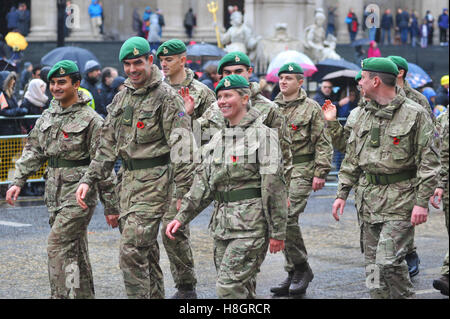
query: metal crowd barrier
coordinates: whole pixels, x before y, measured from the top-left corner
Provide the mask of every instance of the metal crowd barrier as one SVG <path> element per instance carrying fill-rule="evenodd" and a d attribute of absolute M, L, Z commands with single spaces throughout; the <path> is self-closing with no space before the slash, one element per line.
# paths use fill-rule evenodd
<path fill-rule="evenodd" d="M 15 163 L 20 157 L 28 135 L 7 135 L 5 136 L 0 136 L 0 185 L 6 185 L 11 183 L 15 168 Z M 38 171 L 27 180 L 27 182 L 45 182 L 43 175 L 47 166 L 46 162 Z M 15 117 L 10 117 L 0 116 L 0 126 L 2 121 L 6 120 L 27 119 L 36 119 L 40 117 L 40 115 L 25 115 L 27 116 Z M 327 181 L 324 187 L 337 187 L 338 183 Z M 337 178 L 338 172 L 336 171 L 331 171 L 328 176 L 332 176 Z M 119 160 L 115 166 L 116 173 L 117 172 L 121 164 Z M 346 120 L 346 118 L 338 118 L 338 120 Z"/>

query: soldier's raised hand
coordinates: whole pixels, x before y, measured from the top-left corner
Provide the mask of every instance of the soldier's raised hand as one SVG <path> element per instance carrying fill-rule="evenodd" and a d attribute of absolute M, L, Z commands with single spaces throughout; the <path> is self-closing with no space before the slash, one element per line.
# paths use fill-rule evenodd
<path fill-rule="evenodd" d="M 8 190 L 6 194 L 6 198 L 5 198 L 8 204 L 14 206 L 15 202 L 17 199 L 20 193 L 21 189 L 21 187 L 15 186 L 15 185 L 8 189 Z"/>
<path fill-rule="evenodd" d="M 189 115 L 191 115 L 193 113 L 195 104 L 194 98 L 189 94 L 189 88 L 187 87 L 183 87 L 178 91 L 182 98 L 183 98 L 184 102 L 185 109 L 188 114 Z"/>
<path fill-rule="evenodd" d="M 84 200 L 89 189 L 89 185 L 87 184 L 83 183 L 78 186 L 76 193 L 76 198 L 77 202 L 82 209 L 84 210 L 88 208 L 88 207 L 84 201 Z"/>
<path fill-rule="evenodd" d="M 328 100 L 327 99 L 322 107 L 322 112 L 325 120 L 329 121 L 333 121 L 336 120 L 337 116 L 337 109 L 335 105 L 330 102 L 332 101 Z"/>

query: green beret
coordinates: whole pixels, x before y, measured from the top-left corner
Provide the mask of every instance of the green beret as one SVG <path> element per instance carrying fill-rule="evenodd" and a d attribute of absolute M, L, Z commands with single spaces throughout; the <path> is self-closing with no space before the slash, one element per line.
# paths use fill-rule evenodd
<path fill-rule="evenodd" d="M 122 61 L 125 59 L 130 59 L 137 58 L 150 52 L 150 47 L 148 42 L 145 38 L 135 36 L 130 38 L 124 42 L 120 50 L 119 55 L 119 60 Z"/>
<path fill-rule="evenodd" d="M 365 71 L 383 73 L 393 74 L 393 75 L 397 76 L 399 72 L 397 67 L 395 63 L 394 63 L 389 59 L 387 58 L 375 57 L 373 58 L 365 59 L 361 62 L 362 70 Z"/>
<path fill-rule="evenodd" d="M 249 82 L 242 76 L 234 74 L 233 74 L 223 78 L 218 84 L 215 89 L 215 93 L 217 94 L 219 90 L 225 90 L 243 88 L 249 88 Z"/>
<path fill-rule="evenodd" d="M 278 76 L 283 73 L 296 74 L 303 74 L 304 72 L 300 65 L 296 63 L 289 63 L 285 64 L 279 69 Z"/>
<path fill-rule="evenodd" d="M 355 79 L 358 83 L 361 79 L 362 77 L 362 71 L 361 69 L 355 77 Z"/>
<path fill-rule="evenodd" d="M 388 56 L 389 59 L 396 64 L 399 69 L 401 69 L 405 70 L 405 75 L 408 71 L 408 64 L 407 60 L 400 56 Z"/>
<path fill-rule="evenodd" d="M 157 50 L 156 55 L 157 57 L 162 56 L 168 56 L 180 54 L 184 52 L 186 52 L 186 48 L 185 43 L 180 40 L 176 39 L 173 39 L 166 41 L 162 44 L 161 44 Z"/>
<path fill-rule="evenodd" d="M 75 73 L 79 73 L 79 69 L 75 62 L 74 62 L 70 60 L 61 60 L 54 65 L 48 73 L 47 78 L 49 80 L 53 77 L 62 77 Z"/>
<path fill-rule="evenodd" d="M 234 51 L 236 52 L 231 52 L 227 54 L 219 61 L 218 68 L 218 74 L 222 74 L 223 73 L 223 69 L 225 66 L 234 65 L 244 65 L 250 67 L 251 67 L 251 63 L 249 57 L 245 54 L 244 53 L 239 51 Z"/>

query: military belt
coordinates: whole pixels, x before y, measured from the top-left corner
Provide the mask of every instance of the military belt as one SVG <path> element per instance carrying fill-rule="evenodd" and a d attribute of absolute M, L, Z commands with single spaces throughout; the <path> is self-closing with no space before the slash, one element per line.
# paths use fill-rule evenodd
<path fill-rule="evenodd" d="M 151 168 L 158 166 L 161 166 L 169 164 L 170 160 L 170 153 L 168 153 L 158 157 L 143 159 L 128 159 L 126 160 L 122 159 L 122 163 L 123 167 L 127 170 L 135 170 Z"/>
<path fill-rule="evenodd" d="M 68 160 L 60 158 L 54 157 L 50 157 L 48 160 L 48 166 L 52 168 L 70 168 L 84 166 L 88 166 L 90 163 L 90 158 L 87 158 L 79 160 Z"/>
<path fill-rule="evenodd" d="M 242 200 L 257 198 L 261 198 L 261 189 L 259 188 L 250 188 L 246 189 L 243 189 L 226 192 L 216 192 L 215 195 L 215 200 L 221 203 L 225 202 L 226 203 L 230 202 L 234 202 Z"/>
<path fill-rule="evenodd" d="M 367 181 L 371 184 L 376 185 L 386 185 L 395 183 L 411 179 L 416 177 L 416 170 L 408 170 L 410 171 L 405 171 L 394 174 L 382 175 L 375 175 L 367 173 L 365 173 Z"/>
<path fill-rule="evenodd" d="M 293 164 L 295 164 L 307 162 L 313 161 L 315 159 L 315 155 L 313 154 L 304 154 L 306 155 L 302 155 L 294 156 L 293 159 Z"/>

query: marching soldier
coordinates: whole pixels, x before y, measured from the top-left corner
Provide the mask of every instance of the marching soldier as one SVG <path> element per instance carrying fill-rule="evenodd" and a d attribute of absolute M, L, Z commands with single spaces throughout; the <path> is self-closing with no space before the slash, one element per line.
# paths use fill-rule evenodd
<path fill-rule="evenodd" d="M 81 181 L 77 193 L 77 200 L 81 206 L 85 207 L 84 198 L 89 195 L 89 190 L 95 182 L 107 177 L 118 157 L 122 159 L 122 167 L 118 174 L 117 192 L 120 200 L 120 213 L 119 224 L 121 233 L 120 252 L 120 263 L 128 298 L 165 298 L 162 270 L 159 265 L 159 247 L 157 241 L 159 226 L 164 215 L 168 211 L 172 196 L 171 181 L 175 181 L 176 187 L 177 206 L 181 202 L 181 198 L 188 191 L 192 181 L 191 177 L 193 168 L 191 154 L 185 161 L 175 155 L 181 155 L 176 151 L 186 149 L 190 155 L 192 138 L 190 116 L 185 112 L 182 99 L 170 85 L 163 81 L 160 71 L 153 63 L 153 57 L 150 53 L 149 43 L 141 37 L 133 37 L 125 41 L 120 50 L 119 59 L 123 64 L 124 70 L 128 77 L 124 84 L 126 88 L 117 94 L 108 108 L 108 115 L 103 126 L 99 149 Z M 189 138 L 181 138 L 183 133 Z"/>
<path fill-rule="evenodd" d="M 173 240 L 177 235 L 177 229 L 187 224 L 215 199 L 215 205 L 209 228 L 214 240 L 214 260 L 218 276 L 216 286 L 218 298 L 255 298 L 256 276 L 270 246 L 270 252 L 275 253 L 283 249 L 286 232 L 287 202 L 286 186 L 284 177 L 282 157 L 276 132 L 262 124 L 261 113 L 249 103 L 251 93 L 248 82 L 244 77 L 237 75 L 230 75 L 221 80 L 216 89 L 218 105 L 225 118 L 226 127 L 215 134 L 209 143 L 204 146 L 203 150 L 205 154 L 201 165 L 197 168 L 192 186 L 182 201 L 181 208 L 173 221 L 167 226 L 166 235 Z"/>
<path fill-rule="evenodd" d="M 276 287 L 272 287 L 270 291 L 278 295 L 299 295 L 305 293 L 309 283 L 314 276 L 307 259 L 307 251 L 302 236 L 299 224 L 299 216 L 304 211 L 309 196 L 312 190 L 317 191 L 323 188 L 326 177 L 330 170 L 333 151 L 330 138 L 325 129 L 325 122 L 322 115 L 320 106 L 313 100 L 307 97 L 306 93 L 301 87 L 304 80 L 302 67 L 295 63 L 288 63 L 281 67 L 278 73 L 281 92 L 276 97 L 275 101 L 286 118 L 291 132 L 291 150 L 293 157 L 293 168 L 289 191 L 289 197 L 290 203 L 286 233 L 285 266 L 288 277 Z"/>
<path fill-rule="evenodd" d="M 165 42 L 158 48 L 156 55 L 160 60 L 162 71 L 166 78 L 164 80 L 180 93 L 184 100 L 186 111 L 193 121 L 199 118 L 212 104 L 216 102 L 214 92 L 205 85 L 194 78 L 194 72 L 190 69 L 185 67 L 186 61 L 186 46 L 181 40 L 173 39 Z M 177 291 L 173 297 L 178 299 L 189 299 L 197 297 L 195 289 L 197 281 L 194 269 L 194 263 L 190 241 L 189 224 L 179 230 L 178 235 L 174 241 L 168 239 L 164 234 L 166 228 L 168 223 L 173 220 L 177 212 L 176 209 L 172 209 L 164 215 L 161 230 L 162 240 L 168 256 L 171 270 Z M 170 207 L 175 208 L 175 204 Z"/>
<path fill-rule="evenodd" d="M 28 177 L 34 173 L 48 160 L 48 166 L 45 174 L 46 178 L 44 202 L 49 209 L 51 230 L 48 240 L 48 267 L 52 298 L 94 298 L 94 289 L 92 272 L 88 252 L 87 228 L 96 206 L 98 196 L 96 184 L 92 184 L 93 189 L 85 199 L 86 209 L 80 209 L 76 201 L 75 194 L 79 181 L 86 171 L 99 143 L 100 132 L 103 120 L 88 104 L 91 100 L 83 93 L 78 91 L 81 79 L 79 69 L 73 61 L 64 60 L 55 64 L 48 73 L 51 92 L 54 98 L 49 109 L 45 110 L 30 133 L 21 158 L 17 161 L 13 185 L 7 192 L 6 200 L 13 205 Z M 109 178 L 97 183 L 107 223 L 113 227 L 117 226 L 118 209 L 113 180 L 115 176 L 111 169 Z"/>
<path fill-rule="evenodd" d="M 373 58 L 364 60 L 362 64 L 362 77 L 359 82 L 366 96 L 372 100 L 359 112 L 349 139 L 345 157 L 339 173 L 339 183 L 336 200 L 333 205 L 332 214 L 337 221 L 342 214 L 346 200 L 352 187 L 358 182 L 362 198 L 361 211 L 363 221 L 364 249 L 367 283 L 372 298 L 411 298 L 415 297 L 405 258 L 413 243 L 414 227 L 427 221 L 428 201 L 436 185 L 436 177 L 439 167 L 439 159 L 434 146 L 434 126 L 427 112 L 417 104 L 396 93 L 396 78 L 399 72 L 397 66 L 387 58 Z"/>

